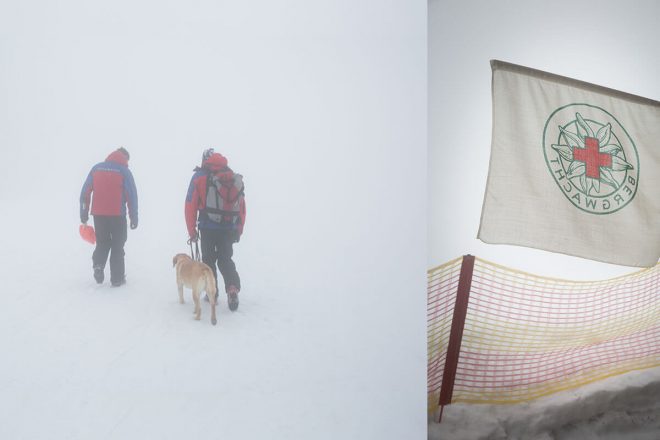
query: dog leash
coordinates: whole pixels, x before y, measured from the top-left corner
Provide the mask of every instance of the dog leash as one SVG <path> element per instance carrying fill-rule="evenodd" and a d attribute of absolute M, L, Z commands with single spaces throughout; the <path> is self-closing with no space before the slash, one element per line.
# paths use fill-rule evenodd
<path fill-rule="evenodd" d="M 196 261 L 200 261 L 200 255 L 198 243 L 198 239 L 194 241 L 195 244 L 195 248 L 193 252 L 193 242 L 190 238 L 187 243 L 190 245 L 191 251 L 191 258 Z"/>

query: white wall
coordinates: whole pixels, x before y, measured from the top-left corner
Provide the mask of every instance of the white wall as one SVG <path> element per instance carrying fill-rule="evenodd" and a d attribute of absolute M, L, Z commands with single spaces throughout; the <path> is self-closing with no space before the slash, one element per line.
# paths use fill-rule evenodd
<path fill-rule="evenodd" d="M 429 0 L 429 152 L 428 163 L 429 185 L 429 243 L 428 266 L 433 267 L 458 256 L 469 253 L 502 264 L 539 274 L 572 279 L 596 279 L 612 277 L 637 270 L 521 247 L 485 244 L 476 239 L 488 169 L 491 127 L 491 80 L 490 59 L 498 59 L 582 80 L 658 100 L 660 96 L 660 51 L 657 46 L 660 41 L 660 2 L 650 0 L 560 1 L 514 0 L 491 1 L 463 0 Z"/>

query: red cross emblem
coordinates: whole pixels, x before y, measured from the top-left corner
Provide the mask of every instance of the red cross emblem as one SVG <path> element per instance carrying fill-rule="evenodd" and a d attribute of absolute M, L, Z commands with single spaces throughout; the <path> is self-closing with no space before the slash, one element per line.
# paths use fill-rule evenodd
<path fill-rule="evenodd" d="M 590 137 L 585 137 L 585 148 L 573 147 L 573 159 L 585 163 L 586 167 L 586 176 L 591 178 L 600 179 L 600 167 L 612 167 L 612 156 L 609 154 L 599 152 L 599 143 L 598 139 Z"/>

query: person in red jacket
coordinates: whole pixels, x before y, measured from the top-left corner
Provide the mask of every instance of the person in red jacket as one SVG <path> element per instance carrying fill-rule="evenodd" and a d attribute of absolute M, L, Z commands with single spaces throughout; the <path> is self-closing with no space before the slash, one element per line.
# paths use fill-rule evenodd
<path fill-rule="evenodd" d="M 217 281 L 216 263 L 222 275 L 228 299 L 229 310 L 234 311 L 238 308 L 238 296 L 241 286 L 240 278 L 233 260 L 233 244 L 240 240 L 245 222 L 246 214 L 242 176 L 233 172 L 229 167 L 226 158 L 212 149 L 204 151 L 201 167 L 196 167 L 188 188 L 185 204 L 185 218 L 191 243 L 198 240 L 198 229 L 201 236 L 202 261 L 210 267 Z"/>
<path fill-rule="evenodd" d="M 126 206 L 128 210 L 131 230 L 138 227 L 138 203 L 137 192 L 133 176 L 128 168 L 129 152 L 122 147 L 112 152 L 105 161 L 97 164 L 91 169 L 83 185 L 80 196 L 80 220 L 85 225 L 88 220 L 91 200 L 91 213 L 94 217 L 94 225 L 96 236 L 96 247 L 92 256 L 95 281 L 100 284 L 104 281 L 104 268 L 110 254 L 110 267 L 111 283 L 114 288 L 125 283 L 124 245 L 127 239 Z"/>

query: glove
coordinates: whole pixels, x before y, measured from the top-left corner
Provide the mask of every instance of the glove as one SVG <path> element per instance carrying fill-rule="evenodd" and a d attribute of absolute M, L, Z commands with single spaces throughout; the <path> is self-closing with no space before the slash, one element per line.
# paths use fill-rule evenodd
<path fill-rule="evenodd" d="M 137 228 L 138 226 L 138 221 L 136 220 L 131 220 L 130 224 L 130 228 L 133 230 Z"/>
<path fill-rule="evenodd" d="M 87 222 L 89 218 L 88 214 L 82 214 L 80 218 L 82 224 L 87 224 Z"/>

